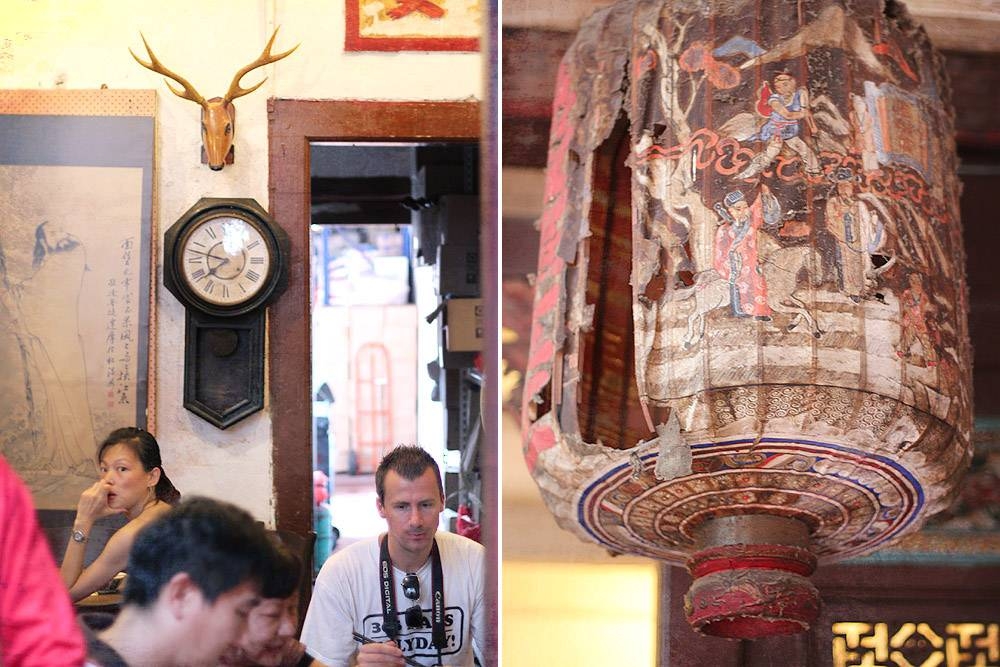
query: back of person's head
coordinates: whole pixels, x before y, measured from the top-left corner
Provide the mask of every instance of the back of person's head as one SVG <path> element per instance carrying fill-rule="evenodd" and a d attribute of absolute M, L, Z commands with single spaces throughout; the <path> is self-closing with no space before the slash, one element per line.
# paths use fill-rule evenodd
<path fill-rule="evenodd" d="M 426 469 L 433 469 L 439 490 L 443 497 L 443 486 L 440 471 L 437 463 L 427 451 L 418 446 L 410 446 L 400 445 L 383 457 L 376 471 L 375 478 L 377 495 L 380 502 L 385 502 L 385 478 L 390 469 L 404 479 L 411 481 L 415 480 L 425 473 Z"/>
<path fill-rule="evenodd" d="M 193 497 L 182 502 L 138 532 L 130 553 L 127 566 L 128 578 L 124 594 L 124 605 L 148 606 L 155 602 L 162 588 L 178 573 L 186 573 L 200 590 L 207 601 L 212 603 L 222 594 L 235 588 L 247 580 L 262 584 L 267 576 L 268 559 L 264 556 L 273 550 L 263 527 L 255 521 L 249 513 L 231 504 L 203 497 Z"/>
<path fill-rule="evenodd" d="M 300 558 L 276 536 L 270 535 L 271 549 L 262 556 L 266 559 L 266 575 L 262 583 L 261 592 L 261 597 L 266 599 L 287 598 L 297 591 L 302 577 L 302 563 Z"/>
<path fill-rule="evenodd" d="M 133 451 L 143 466 L 144 471 L 149 472 L 155 468 L 160 468 L 160 476 L 155 489 L 156 498 L 161 501 L 174 506 L 180 501 L 181 495 L 168 478 L 163 468 L 159 446 L 153 435 L 147 431 L 133 427 L 124 427 L 112 431 L 99 446 L 97 452 L 98 463 L 107 448 L 117 445 L 123 445 Z"/>

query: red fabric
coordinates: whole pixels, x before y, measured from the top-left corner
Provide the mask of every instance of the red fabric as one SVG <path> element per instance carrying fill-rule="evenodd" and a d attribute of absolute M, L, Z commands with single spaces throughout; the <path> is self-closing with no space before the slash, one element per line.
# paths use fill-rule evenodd
<path fill-rule="evenodd" d="M 524 401 L 531 401 L 551 380 L 551 360 L 554 353 L 554 334 L 550 318 L 545 317 L 544 303 L 558 303 L 565 279 L 564 271 L 567 263 L 557 254 L 563 238 L 564 217 L 567 207 L 569 193 L 566 186 L 569 172 L 570 150 L 575 130 L 573 111 L 577 103 L 568 62 L 563 61 L 559 67 L 553 104 L 553 116 L 550 134 L 548 165 L 545 184 L 545 197 L 546 205 L 538 222 L 540 232 L 539 243 L 539 270 L 536 278 L 537 292 L 536 304 L 533 309 L 530 348 L 533 354 L 528 361 L 522 395 Z M 522 410 L 524 431 L 530 425 L 528 409 Z"/>
<path fill-rule="evenodd" d="M 4 459 L 0 457 L 0 593 L 0 663 L 7 667 L 75 667 L 83 664 L 85 653 L 83 637 L 76 623 L 73 607 L 58 572 L 46 541 L 38 525 L 29 491 Z"/>
<path fill-rule="evenodd" d="M 326 502 L 329 498 L 328 485 L 329 478 L 326 474 L 319 470 L 313 470 L 313 479 L 314 505 L 319 505 Z"/>
<path fill-rule="evenodd" d="M 538 457 L 540 453 L 556 445 L 556 436 L 551 427 L 545 426 L 533 426 L 529 434 L 529 444 L 524 454 L 526 463 L 529 471 L 533 471 Z"/>
<path fill-rule="evenodd" d="M 473 520 L 471 508 L 465 504 L 460 504 L 457 511 L 457 517 L 456 530 L 457 534 L 480 543 L 481 531 L 480 524 Z"/>

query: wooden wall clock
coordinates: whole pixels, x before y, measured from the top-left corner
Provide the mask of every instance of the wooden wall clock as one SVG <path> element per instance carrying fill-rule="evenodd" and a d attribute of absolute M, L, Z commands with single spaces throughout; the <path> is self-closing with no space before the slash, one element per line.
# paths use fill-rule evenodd
<path fill-rule="evenodd" d="M 284 232 L 254 199 L 202 198 L 176 221 L 165 233 L 163 255 L 164 285 L 186 308 L 185 344 L 184 407 L 222 430 L 263 408 L 264 395 L 264 353 L 265 309 L 284 289 L 287 280 L 288 240 Z"/>

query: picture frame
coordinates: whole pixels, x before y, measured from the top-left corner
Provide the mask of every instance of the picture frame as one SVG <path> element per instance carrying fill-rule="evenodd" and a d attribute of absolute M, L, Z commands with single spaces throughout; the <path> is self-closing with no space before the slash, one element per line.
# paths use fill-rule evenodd
<path fill-rule="evenodd" d="M 153 169 L 155 94 L 153 90 L 40 90 L 0 90 L 0 279 L 0 366 L 9 370 L 0 377 L 0 401 L 7 407 L 0 417 L 0 451 L 29 486 L 40 510 L 74 509 L 82 490 L 94 482 L 96 446 L 110 430 L 124 426 L 154 429 L 152 321 L 154 317 L 152 245 Z"/>
<path fill-rule="evenodd" d="M 351 52 L 372 51 L 376 52 L 433 51 L 475 52 L 479 50 L 479 38 L 482 26 L 481 0 L 345 0 L 346 14 L 345 51 Z"/>

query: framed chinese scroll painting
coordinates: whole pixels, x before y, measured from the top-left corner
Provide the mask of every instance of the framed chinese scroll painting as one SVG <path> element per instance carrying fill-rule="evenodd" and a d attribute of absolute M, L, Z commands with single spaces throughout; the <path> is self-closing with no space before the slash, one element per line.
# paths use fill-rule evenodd
<path fill-rule="evenodd" d="M 155 95 L 153 91 L 93 90 L 0 90 L 0 369 L 0 450 L 30 486 L 39 509 L 75 508 L 81 490 L 95 481 L 95 445 L 112 429 L 132 425 L 148 428 L 152 178 Z"/>
<path fill-rule="evenodd" d="M 345 51 L 478 51 L 482 22 L 481 0 L 346 0 L 346 26 Z"/>

